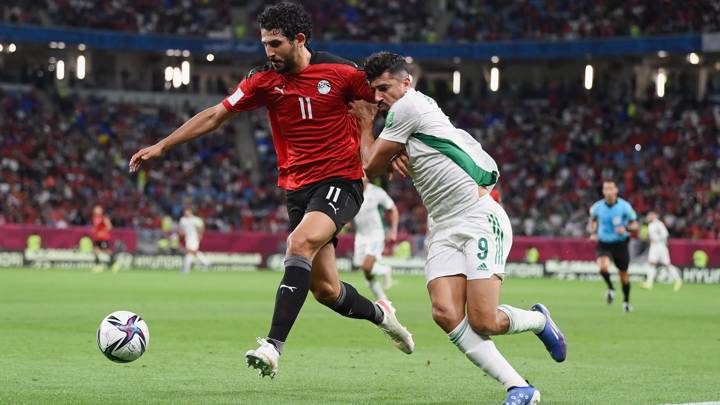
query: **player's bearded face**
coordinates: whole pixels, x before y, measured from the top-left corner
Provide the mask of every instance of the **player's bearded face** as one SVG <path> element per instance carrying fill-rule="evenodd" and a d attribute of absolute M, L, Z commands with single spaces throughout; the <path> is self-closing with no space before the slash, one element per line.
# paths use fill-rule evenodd
<path fill-rule="evenodd" d="M 370 85 L 375 94 L 375 101 L 378 102 L 378 107 L 380 111 L 387 111 L 398 100 L 405 95 L 405 94 L 410 87 L 411 82 L 409 76 L 397 75 L 393 75 L 386 71 L 385 73 L 373 80 Z"/>
<path fill-rule="evenodd" d="M 261 38 L 268 60 L 272 63 L 273 67 L 277 72 L 282 73 L 293 70 L 295 66 L 295 57 L 298 51 L 297 41 L 291 41 L 286 37 L 277 29 L 268 31 L 263 29 L 261 32 Z"/>

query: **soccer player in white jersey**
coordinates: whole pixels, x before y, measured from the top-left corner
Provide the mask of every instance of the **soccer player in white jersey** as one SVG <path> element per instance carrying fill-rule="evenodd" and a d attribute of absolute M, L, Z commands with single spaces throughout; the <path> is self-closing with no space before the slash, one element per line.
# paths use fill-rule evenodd
<path fill-rule="evenodd" d="M 652 211 L 647 214 L 648 230 L 648 237 L 650 242 L 650 246 L 648 254 L 648 267 L 647 279 L 643 287 L 651 290 L 659 267 L 666 267 L 674 281 L 674 290 L 677 291 L 682 287 L 682 279 L 678 268 L 671 264 L 669 250 L 667 244 L 669 233 L 666 227 L 656 212 Z"/>
<path fill-rule="evenodd" d="M 492 158 L 470 134 L 454 127 L 433 99 L 411 88 L 411 78 L 403 57 L 394 53 L 381 52 L 368 57 L 365 66 L 365 72 L 380 109 L 388 109 L 385 126 L 377 141 L 372 134 L 372 122 L 375 106 L 368 103 L 354 103 L 353 111 L 361 122 L 361 148 L 366 174 L 370 178 L 384 174 L 392 159 L 404 150 L 409 158 L 409 173 L 432 219 L 432 226 L 425 275 L 432 306 L 432 318 L 447 333 L 450 339 L 475 365 L 504 385 L 507 392 L 504 404 L 537 404 L 541 394 L 515 370 L 497 349 L 490 336 L 532 331 L 540 338 L 555 361 L 563 362 L 567 354 L 564 337 L 553 321 L 545 305 L 534 304 L 531 311 L 498 304 L 501 285 L 505 274 L 505 263 L 512 244 L 512 232 L 509 219 L 502 207 L 489 195 L 499 176 L 498 167 Z"/>
<path fill-rule="evenodd" d="M 185 208 L 184 215 L 180 220 L 179 225 L 179 232 L 182 237 L 184 235 L 186 252 L 184 259 L 183 266 L 181 270 L 182 273 L 188 273 L 192 267 L 195 256 L 204 267 L 204 270 L 207 271 L 211 264 L 207 258 L 198 248 L 204 232 L 204 224 L 201 218 L 194 215 L 191 208 Z"/>
<path fill-rule="evenodd" d="M 377 299 L 387 300 L 385 289 L 390 287 L 391 267 L 379 263 L 386 241 L 392 243 L 396 241 L 399 221 L 399 213 L 391 197 L 380 187 L 376 186 L 364 179 L 364 199 L 359 211 L 354 218 L 355 233 L 353 265 L 362 269 L 369 284 L 370 289 Z M 381 207 L 390 212 L 390 228 L 386 235 L 384 229 L 380 212 Z M 378 276 L 383 277 L 384 282 L 379 281 Z"/>

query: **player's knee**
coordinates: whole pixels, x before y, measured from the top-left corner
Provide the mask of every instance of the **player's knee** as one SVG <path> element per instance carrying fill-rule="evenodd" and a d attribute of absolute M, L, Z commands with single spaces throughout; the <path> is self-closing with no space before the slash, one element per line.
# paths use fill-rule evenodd
<path fill-rule="evenodd" d="M 315 299 L 322 304 L 327 306 L 335 303 L 339 297 L 340 291 L 338 287 L 329 282 L 321 282 L 311 285 L 311 291 Z"/>
<path fill-rule="evenodd" d="M 496 313 L 481 313 L 476 312 L 468 314 L 468 322 L 473 331 L 480 335 L 491 336 L 496 335 L 501 333 L 501 325 Z"/>
<path fill-rule="evenodd" d="M 451 331 L 464 319 L 464 312 L 452 307 L 452 306 L 441 303 L 432 303 L 432 316 L 435 323 L 447 332 Z"/>
<path fill-rule="evenodd" d="M 307 235 L 301 233 L 293 232 L 287 237 L 287 256 L 294 256 L 313 257 L 314 255 L 321 246 L 321 241 L 317 241 Z"/>

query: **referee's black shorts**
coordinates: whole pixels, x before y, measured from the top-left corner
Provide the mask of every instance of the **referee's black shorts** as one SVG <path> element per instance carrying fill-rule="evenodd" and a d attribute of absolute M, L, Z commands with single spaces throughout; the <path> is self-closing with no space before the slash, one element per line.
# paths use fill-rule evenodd
<path fill-rule="evenodd" d="M 299 225 L 306 212 L 317 211 L 322 212 L 329 216 L 335 224 L 336 230 L 332 241 L 336 247 L 338 242 L 336 235 L 341 231 L 345 224 L 351 221 L 358 212 L 363 201 L 363 185 L 362 180 L 352 180 L 340 178 L 330 178 L 306 186 L 297 190 L 286 191 L 287 206 L 289 219 L 289 231 L 292 232 Z"/>
<path fill-rule="evenodd" d="M 620 272 L 626 272 L 628 269 L 630 260 L 629 251 L 629 238 L 625 240 L 617 242 L 599 242 L 597 248 L 597 257 L 609 257 L 613 262 Z"/>

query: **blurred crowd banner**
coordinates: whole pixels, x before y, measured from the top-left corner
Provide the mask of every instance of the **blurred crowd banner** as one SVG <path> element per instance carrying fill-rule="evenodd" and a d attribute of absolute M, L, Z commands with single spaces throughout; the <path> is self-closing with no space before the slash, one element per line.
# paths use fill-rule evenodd
<path fill-rule="evenodd" d="M 471 60 L 488 59 L 492 56 L 508 59 L 584 58 L 588 56 L 628 55 L 650 54 L 660 51 L 684 53 L 718 49 L 720 41 L 716 33 L 701 34 L 690 34 L 644 37 L 630 37 L 545 41 L 520 41 L 469 43 L 409 43 L 395 44 L 366 42 L 314 41 L 318 49 L 337 53 L 349 58 L 363 58 L 374 52 L 386 50 L 425 59 L 444 59 L 458 57 Z M 124 32 L 36 26 L 1 23 L 0 28 L 0 38 L 9 41 L 41 43 L 60 41 L 72 44 L 83 43 L 92 48 L 155 51 L 164 52 L 168 49 L 186 49 L 192 52 L 208 52 L 220 54 L 262 54 L 262 47 L 259 41 L 209 38 L 199 38 L 152 34 L 140 34 Z"/>
<path fill-rule="evenodd" d="M 595 245 L 587 239 L 545 237 L 527 237 L 515 236 L 509 258 L 509 262 L 536 264 L 549 262 L 558 263 L 571 263 L 594 262 L 596 255 Z M 82 250 L 81 241 L 91 236 L 90 227 L 55 228 L 29 225 L 1 225 L 0 230 L 0 251 L 9 251 L 22 252 L 29 248 Z M 270 256 L 284 252 L 287 234 L 283 233 L 255 232 L 230 232 L 206 231 L 200 246 L 201 251 L 232 254 L 259 254 L 263 259 L 263 265 Z M 670 252 L 673 263 L 678 266 L 705 267 L 720 267 L 720 240 L 696 240 L 674 239 L 670 241 Z M 156 255 L 173 253 L 158 248 L 158 240 L 163 237 L 163 233 L 155 233 L 155 238 L 139 237 L 144 233 L 131 229 L 114 229 L 112 233 L 113 243 L 117 251 L 135 254 Z M 407 251 L 399 254 L 396 251 L 395 257 L 423 257 L 424 236 L 401 235 L 401 239 L 407 241 Z M 337 251 L 338 257 L 348 257 L 352 255 L 353 241 L 353 234 L 341 235 Z M 643 262 L 642 256 L 647 247 L 638 241 L 634 241 L 632 252 L 636 262 Z M 391 246 L 387 247 L 386 254 L 392 257 Z"/>

